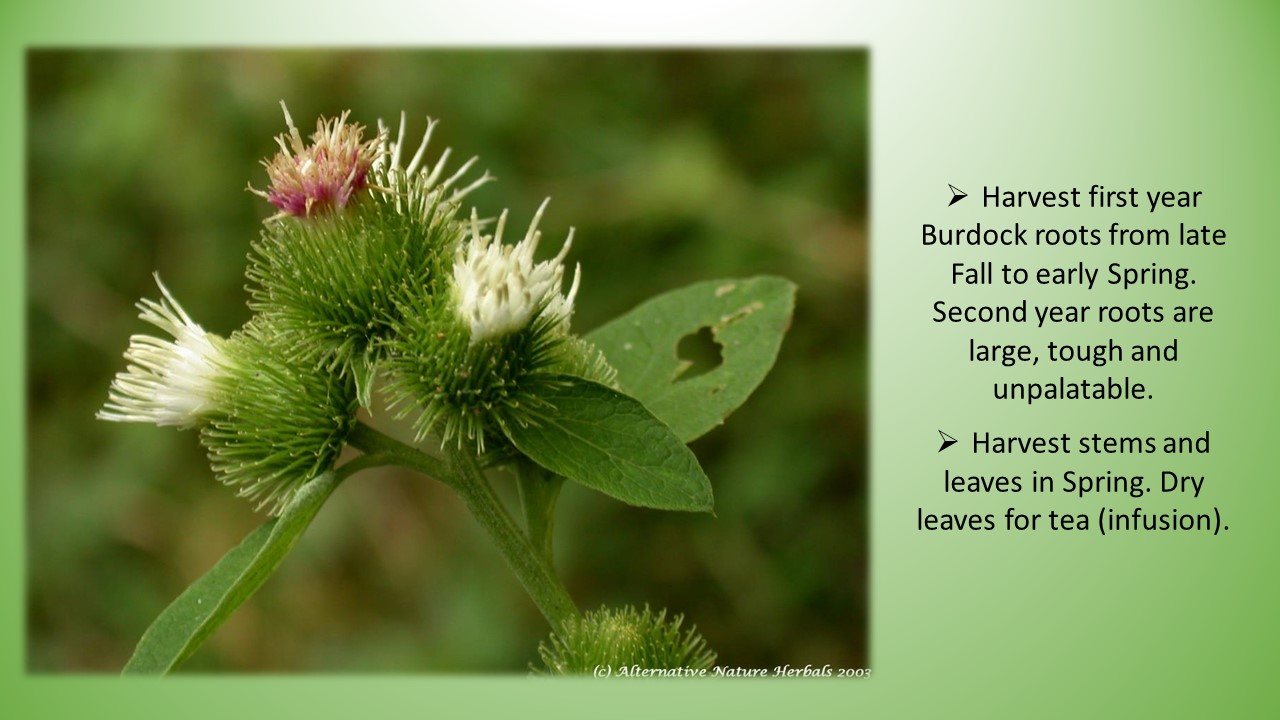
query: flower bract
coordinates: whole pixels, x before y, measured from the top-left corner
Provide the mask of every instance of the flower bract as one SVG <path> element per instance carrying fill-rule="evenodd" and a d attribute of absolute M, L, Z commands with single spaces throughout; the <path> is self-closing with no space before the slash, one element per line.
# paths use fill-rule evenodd
<path fill-rule="evenodd" d="M 495 179 L 486 171 L 478 178 L 464 185 L 460 185 L 479 158 L 473 155 L 448 177 L 443 176 L 453 149 L 445 148 L 433 164 L 425 160 L 425 155 L 438 121 L 428 118 L 426 130 L 414 154 L 406 164 L 402 164 L 407 122 L 402 111 L 395 141 L 390 139 L 390 129 L 379 119 L 380 151 L 372 166 L 375 186 L 390 195 L 398 213 L 423 215 L 441 201 L 456 204 L 477 188 Z"/>
<path fill-rule="evenodd" d="M 694 627 L 681 631 L 683 617 L 678 615 L 668 620 L 665 610 L 655 613 L 647 606 L 641 611 L 628 606 L 618 609 L 604 608 L 586 613 L 574 623 L 552 634 L 549 640 L 539 644 L 538 653 L 545 666 L 540 672 L 558 675 L 589 674 L 604 666 L 611 669 L 636 667 L 644 669 L 689 670 L 711 669 L 717 657 Z"/>
<path fill-rule="evenodd" d="M 269 324 L 259 315 L 226 341 L 226 351 L 234 360 L 234 368 L 219 389 L 219 407 L 202 427 L 201 440 L 208 452 L 211 466 L 221 482 L 237 489 L 237 494 L 278 515 L 297 489 L 333 465 L 355 420 L 357 407 L 354 380 L 290 357 Z"/>

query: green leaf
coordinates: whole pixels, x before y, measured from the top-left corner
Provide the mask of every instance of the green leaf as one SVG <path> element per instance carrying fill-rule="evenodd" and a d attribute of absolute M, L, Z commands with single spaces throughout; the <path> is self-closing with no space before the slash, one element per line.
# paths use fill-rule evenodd
<path fill-rule="evenodd" d="M 639 400 L 686 443 L 716 427 L 752 393 L 772 367 L 784 335 L 790 324 L 796 286 L 783 278 L 762 276 L 753 278 L 701 282 L 655 297 L 585 336 L 601 351 L 616 370 L 618 387 Z M 681 379 L 691 364 L 677 355 L 677 347 L 683 337 L 696 333 L 706 327 L 720 348 L 722 363 L 704 374 Z"/>
<path fill-rule="evenodd" d="M 300 537 L 339 482 L 331 470 L 319 476 L 301 487 L 279 517 L 257 528 L 166 608 L 143 635 L 132 657 L 124 668 L 124 674 L 166 674 L 174 670 L 192 655 L 222 623 L 267 580 Z"/>
<path fill-rule="evenodd" d="M 678 437 L 637 400 L 602 385 L 573 376 L 555 375 L 549 377 L 546 388 L 537 395 L 555 409 L 538 414 L 537 422 L 524 425 L 512 423 L 504 429 L 516 448 L 546 469 L 632 505 L 670 510 L 710 511 L 713 504 L 711 485 L 693 454 Z"/>

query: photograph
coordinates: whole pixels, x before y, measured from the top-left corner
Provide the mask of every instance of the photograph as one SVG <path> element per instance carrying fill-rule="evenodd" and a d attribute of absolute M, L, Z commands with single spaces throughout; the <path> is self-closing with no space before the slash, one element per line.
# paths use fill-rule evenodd
<path fill-rule="evenodd" d="M 29 673 L 152 674 L 183 673 L 751 674 L 778 669 L 869 666 L 868 318 L 869 53 L 854 49 L 46 49 L 26 51 L 26 667 Z"/>

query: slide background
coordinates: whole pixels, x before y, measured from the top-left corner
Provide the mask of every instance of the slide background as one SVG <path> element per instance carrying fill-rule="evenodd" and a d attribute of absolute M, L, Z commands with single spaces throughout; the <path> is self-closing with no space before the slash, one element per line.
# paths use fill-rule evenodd
<path fill-rule="evenodd" d="M 1270 465 L 1277 389 L 1272 369 L 1275 250 L 1270 245 L 1279 147 L 1275 82 L 1280 11 L 1271 3 L 1079 3 L 1055 8 L 985 1 L 965 5 L 904 3 L 847 7 L 833 3 L 792 2 L 770 10 L 746 10 L 732 3 L 653 5 L 632 12 L 564 3 L 543 10 L 480 4 L 399 13 L 377 2 L 342 7 L 295 2 L 265 10 L 245 1 L 184 9 L 155 1 L 87 11 L 59 1 L 4 15 L 7 61 L 0 85 L 13 161 L 4 172 L 6 332 L 4 535 L 0 555 L 0 674 L 6 705 L 25 715 L 263 716 L 294 707 L 314 717 L 490 711 L 583 716 L 710 712 L 747 715 L 953 712 L 980 716 L 1271 715 L 1278 703 L 1271 670 L 1277 666 L 1275 474 Z M 613 682 L 431 677 L 182 678 L 160 684 L 101 678 L 26 677 L 23 652 L 22 347 L 22 48 L 28 44 L 80 44 L 734 44 L 867 45 L 871 48 L 873 333 L 871 667 L 870 681 Z M 932 300 L 950 296 L 942 254 L 919 247 L 919 223 L 978 218 L 977 195 L 944 215 L 948 181 L 975 195 L 984 183 L 1026 187 L 1102 184 L 1204 189 L 1205 207 L 1188 218 L 1228 228 L 1230 245 L 1197 259 L 1198 297 L 1215 305 L 1219 318 L 1210 331 L 1187 330 L 1183 360 L 1171 371 L 1148 373 L 1156 398 L 1136 406 L 1078 403 L 1026 411 L 983 400 L 991 373 L 959 364 L 966 330 L 932 328 L 925 319 Z M 1011 432 L 1214 432 L 1214 454 L 1188 464 L 1211 474 L 1205 491 L 1233 528 L 1223 536 L 952 536 L 914 531 L 915 507 L 940 499 L 942 461 L 973 466 L 972 456 L 934 454 L 938 426 L 963 439 L 971 429 Z"/>

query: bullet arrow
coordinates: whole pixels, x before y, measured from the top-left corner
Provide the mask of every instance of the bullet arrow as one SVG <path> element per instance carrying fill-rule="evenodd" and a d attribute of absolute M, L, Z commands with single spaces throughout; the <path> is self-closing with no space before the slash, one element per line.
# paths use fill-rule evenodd
<path fill-rule="evenodd" d="M 952 190 L 953 196 L 948 206 L 951 206 L 955 204 L 966 197 L 967 197 L 967 194 L 957 188 L 953 185 L 948 184 L 948 187 Z"/>
<path fill-rule="evenodd" d="M 939 433 L 943 440 L 942 444 L 938 452 L 941 452 L 957 442 L 957 440 L 939 429 Z"/>

